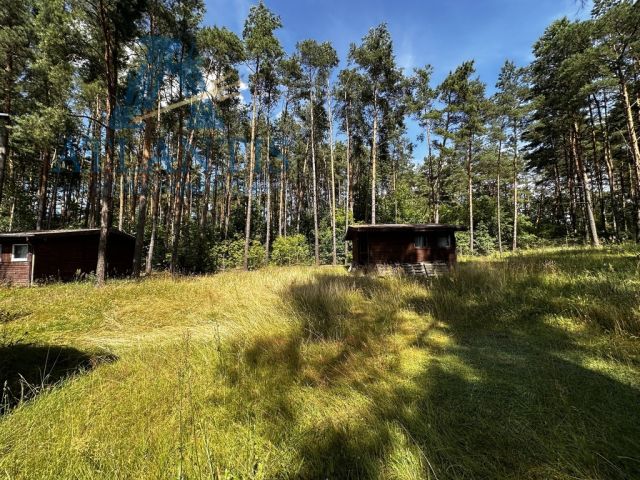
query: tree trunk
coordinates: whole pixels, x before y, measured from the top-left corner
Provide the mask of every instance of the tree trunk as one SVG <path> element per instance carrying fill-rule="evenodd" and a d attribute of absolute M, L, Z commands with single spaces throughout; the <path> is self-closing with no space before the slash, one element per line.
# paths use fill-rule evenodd
<path fill-rule="evenodd" d="M 147 118 L 144 122 L 144 126 L 142 155 L 140 193 L 138 204 L 138 214 L 136 230 L 136 237 L 132 273 L 133 278 L 139 277 L 142 266 L 142 255 L 147 214 L 147 201 L 148 189 L 149 169 L 151 168 L 152 146 L 152 138 L 155 127 L 155 122 L 153 118 Z"/>
<path fill-rule="evenodd" d="M 208 222 L 210 197 L 211 195 L 211 177 L 213 169 L 212 167 L 213 159 L 210 151 L 208 151 L 205 156 L 205 166 L 203 174 L 204 176 L 204 191 L 202 197 L 202 204 L 200 210 L 199 226 L 200 230 L 200 236 L 204 235 Z M 213 224 L 215 226 L 216 201 L 214 198 L 213 206 L 214 217 Z M 215 191 L 218 189 L 214 187 L 214 196 L 215 198 Z"/>
<path fill-rule="evenodd" d="M 499 252 L 501 255 L 503 252 L 502 240 L 501 217 L 501 164 L 502 142 L 502 138 L 500 138 L 498 147 L 497 168 L 497 228 Z"/>
<path fill-rule="evenodd" d="M 628 172 L 628 181 L 630 193 L 630 198 L 633 202 L 633 211 L 632 215 L 635 214 L 635 218 L 634 225 L 635 223 L 636 240 L 640 235 L 640 188 L 637 187 L 636 179 L 634 179 L 634 169 L 631 158 L 627 166 Z M 625 230 L 629 231 L 628 228 L 625 224 Z M 628 150 L 628 154 L 630 157 L 630 153 Z"/>
<path fill-rule="evenodd" d="M 518 155 L 517 132 L 517 127 L 514 123 L 513 129 L 514 139 L 513 166 L 513 226 L 512 251 L 516 252 L 517 248 L 518 207 L 518 168 L 517 163 Z"/>
<path fill-rule="evenodd" d="M 47 187 L 48 180 L 51 162 L 50 152 L 48 150 L 43 153 L 39 179 L 38 194 L 37 192 L 38 205 L 36 223 L 36 230 L 41 230 L 44 223 L 46 211 Z M 54 160 L 55 158 L 56 152 L 54 152 Z"/>
<path fill-rule="evenodd" d="M 634 123 L 633 112 L 631 106 L 627 85 L 622 72 L 619 68 L 618 75 L 625 113 L 628 134 L 632 159 L 635 172 L 635 178 L 630 181 L 635 182 L 634 186 L 636 191 L 640 191 L 640 149 Z M 636 221 L 636 241 L 640 243 L 640 209 L 637 208 Z"/>
<path fill-rule="evenodd" d="M 352 189 L 351 188 L 352 175 L 351 170 L 351 136 L 349 119 L 348 112 L 345 119 L 346 135 L 346 187 L 345 210 L 345 233 L 348 231 L 350 215 L 353 213 L 352 207 L 351 196 Z M 346 239 L 344 244 L 345 258 L 345 265 L 347 262 L 348 241 Z M 350 101 L 349 103 L 349 109 L 350 107 Z"/>
<path fill-rule="evenodd" d="M 562 194 L 560 177 L 557 159 L 558 158 L 554 157 L 554 175 L 555 183 L 554 181 L 555 197 L 555 213 L 556 219 L 564 224 L 565 228 L 565 234 L 567 234 L 566 221 L 566 217 L 562 201 Z"/>
<path fill-rule="evenodd" d="M 437 163 L 437 168 L 435 177 L 435 186 L 436 196 L 435 200 L 434 223 L 438 224 L 440 217 L 439 218 L 440 210 L 440 200 L 441 196 L 440 193 L 441 184 L 440 180 L 442 169 L 444 153 L 445 152 L 451 121 L 451 115 L 447 112 L 444 130 L 445 132 L 442 142 L 442 146 L 439 153 Z"/>
<path fill-rule="evenodd" d="M 136 216 L 139 198 L 140 188 L 142 153 L 142 148 L 139 148 L 140 152 L 138 155 L 138 161 L 134 168 L 133 178 L 129 177 L 127 192 L 128 190 L 128 211 L 126 217 L 127 219 L 127 223 L 130 227 L 135 224 L 137 225 Z"/>
<path fill-rule="evenodd" d="M 267 192 L 266 199 L 266 228 L 265 251 L 266 262 L 268 265 L 270 257 L 271 237 L 271 182 L 270 167 L 271 169 L 270 160 L 270 128 L 268 120 L 267 123 L 267 140 L 265 173 L 266 177 L 266 188 Z"/>
<path fill-rule="evenodd" d="M 336 235 L 336 209 L 335 186 L 335 172 L 334 149 L 333 126 L 333 117 L 331 105 L 331 95 L 329 95 L 328 102 L 329 126 L 330 157 L 331 193 L 330 197 L 331 203 L 331 216 L 332 238 L 332 264 L 336 266 L 337 262 Z M 327 89 L 330 91 L 329 79 L 327 79 Z"/>
<path fill-rule="evenodd" d="M 224 204 L 223 227 L 224 233 L 223 238 L 226 240 L 228 236 L 228 232 L 230 216 L 232 195 L 232 177 L 234 165 L 235 150 L 233 141 L 231 138 L 231 132 L 229 127 L 227 127 L 228 162 L 227 163 L 225 175 L 225 193 Z"/>
<path fill-rule="evenodd" d="M 249 162 L 248 182 L 247 189 L 247 201 L 245 231 L 245 239 L 243 259 L 243 266 L 246 271 L 249 267 L 249 249 L 251 237 L 252 191 L 254 172 L 253 173 L 255 162 L 255 149 L 257 113 L 257 107 L 260 95 L 256 88 L 253 97 L 252 107 L 251 130 Z M 258 65 L 255 73 L 259 71 Z"/>
<path fill-rule="evenodd" d="M 184 191 L 186 176 L 184 165 L 183 125 L 183 113 L 180 111 L 178 121 L 177 144 L 177 152 L 176 150 L 177 160 L 176 171 L 174 177 L 174 193 L 171 232 L 171 250 L 170 271 L 172 275 L 176 275 L 178 271 L 178 257 L 180 237 L 182 222 Z"/>
<path fill-rule="evenodd" d="M 398 223 L 398 212 L 397 189 L 397 173 L 398 167 L 397 162 L 397 152 L 393 152 L 396 153 L 392 158 L 392 192 L 394 203 L 394 223 Z"/>
<path fill-rule="evenodd" d="M 204 216 L 203 235 L 205 231 L 208 224 L 207 216 L 211 214 L 211 224 L 214 230 L 218 222 L 218 208 L 219 182 L 218 167 L 212 155 L 209 161 L 211 170 L 210 174 L 213 175 L 213 197 L 211 201 L 211 211 Z M 205 209 L 209 209 L 209 201 L 211 193 L 209 193 L 209 196 L 205 197 L 205 203 L 203 207 L 203 214 Z"/>
<path fill-rule="evenodd" d="M 98 121 L 100 117 L 100 103 L 99 96 L 96 96 L 95 113 L 95 119 L 93 122 L 93 135 L 91 149 L 91 170 L 89 173 L 88 200 L 85 218 L 85 226 L 91 228 L 95 228 L 98 197 L 98 186 L 100 182 L 99 167 L 100 163 L 101 127 Z"/>
<path fill-rule="evenodd" d="M 312 187 L 313 205 L 314 227 L 314 244 L 315 264 L 320 265 L 319 250 L 319 239 L 318 216 L 317 193 L 316 162 L 315 154 L 314 113 L 314 101 L 313 94 L 310 94 L 310 108 L 311 130 L 311 137 L 310 141 L 311 145 L 312 169 Z"/>
<path fill-rule="evenodd" d="M 287 147 L 283 146 L 282 164 L 280 169 L 280 173 L 278 199 L 278 236 L 282 236 L 284 231 L 284 222 L 286 221 L 284 208 L 285 206 L 286 184 L 286 161 Z"/>
<path fill-rule="evenodd" d="M 125 170 L 124 165 L 121 165 L 120 170 L 119 192 L 118 227 L 119 230 L 123 230 L 124 226 L 123 222 L 124 222 L 125 194 Z"/>
<path fill-rule="evenodd" d="M 598 236 L 596 224 L 593 209 L 593 205 L 589 180 L 581 154 L 578 146 L 579 130 L 577 122 L 574 122 L 573 127 L 573 131 L 571 137 L 571 145 L 576 167 L 576 171 L 579 176 L 583 189 L 588 228 L 591 242 L 593 246 L 599 246 L 600 242 Z"/>
<path fill-rule="evenodd" d="M 611 149 L 606 107 L 606 93 L 604 97 L 605 118 L 603 118 L 600 103 L 594 94 L 594 99 L 603 137 L 603 156 L 607 172 L 611 207 L 612 211 L 612 218 L 616 239 L 620 240 L 620 234 L 618 222 L 619 211 L 616 199 L 617 195 L 617 188 L 615 182 L 615 177 Z"/>
<path fill-rule="evenodd" d="M 60 181 L 60 176 L 59 172 L 56 172 L 55 179 L 51 193 L 51 199 L 49 202 L 47 218 L 47 229 L 50 229 L 52 220 L 54 218 L 56 205 L 57 205 L 57 200 L 58 192 Z"/>
<path fill-rule="evenodd" d="M 287 158 L 285 155 L 282 168 L 282 174 L 283 182 L 281 187 L 282 189 L 282 201 L 283 199 L 282 208 L 282 218 L 283 236 L 287 237 L 287 227 L 288 223 L 287 220 L 288 216 L 287 205 L 288 182 L 287 178 L 288 164 Z M 289 150 L 289 147 L 285 147 L 284 151 L 288 154 Z"/>
<path fill-rule="evenodd" d="M 627 196 L 627 183 L 625 173 L 627 166 L 623 162 L 619 162 L 618 167 L 618 173 L 620 181 L 620 194 L 621 198 L 620 207 L 620 218 L 622 223 L 621 227 L 626 236 L 628 232 L 627 213 L 625 205 Z"/>
<path fill-rule="evenodd" d="M 145 271 L 146 275 L 150 275 L 152 271 L 152 266 L 156 235 L 160 202 L 161 184 L 160 173 L 156 172 L 156 179 L 154 187 L 154 194 L 152 198 L 151 212 L 152 218 L 152 224 L 149 247 L 147 255 Z"/>
<path fill-rule="evenodd" d="M 377 93 L 374 89 L 374 113 L 373 124 L 372 141 L 371 164 L 371 223 L 375 225 L 376 223 L 376 178 L 377 156 L 377 135 L 378 123 L 377 100 Z"/>
<path fill-rule="evenodd" d="M 183 180 L 183 199 L 182 212 L 179 223 L 180 227 L 179 232 L 179 238 L 181 238 L 182 228 L 183 224 L 189 227 L 192 219 L 193 191 L 192 176 L 193 147 L 195 134 L 195 128 L 190 131 L 187 147 L 184 152 L 185 158 L 185 162 Z M 190 242 L 191 236 L 187 235 L 185 239 L 185 251 L 190 251 L 191 249 Z"/>
<path fill-rule="evenodd" d="M 603 178 L 601 160 L 598 152 L 596 128 L 591 102 L 591 98 L 588 99 L 588 108 L 589 114 L 591 146 L 595 171 L 595 179 L 597 184 L 598 194 L 598 200 L 600 211 L 600 230 L 604 233 L 605 237 L 608 236 L 607 227 L 607 213 L 605 208 Z M 592 175 L 592 182 L 594 179 Z"/>
<path fill-rule="evenodd" d="M 571 232 L 572 236 L 576 231 L 576 208 L 575 181 L 573 173 L 573 161 L 569 151 L 569 147 L 567 143 L 566 135 L 562 134 L 562 153 L 568 186 L 568 212 L 567 235 Z"/>
<path fill-rule="evenodd" d="M 9 155 L 9 130 L 5 124 L 5 128 L 0 127 L 0 207 L 2 202 L 5 173 Z M 13 87 L 12 83 L 13 73 L 13 55 L 9 53 L 7 60 L 7 64 L 5 67 L 5 73 L 6 83 L 5 90 L 7 94 L 4 105 L 5 113 L 11 116 L 12 110 L 12 97 Z"/>
<path fill-rule="evenodd" d="M 474 229 L 473 206 L 472 164 L 472 143 L 473 139 L 471 137 L 468 142 L 467 163 L 468 190 L 469 212 L 469 241 L 470 251 L 472 255 L 474 252 Z"/>
<path fill-rule="evenodd" d="M 434 159 L 432 154 L 431 135 L 431 126 L 428 121 L 425 129 L 428 152 L 427 157 L 427 172 L 430 189 L 431 198 L 432 218 L 435 224 L 437 216 L 439 220 L 439 213 L 435 213 L 438 209 L 437 204 L 437 195 L 436 174 L 434 166 Z"/>
<path fill-rule="evenodd" d="M 112 124 L 112 119 L 116 104 L 117 84 L 117 67 L 116 50 L 112 33 L 109 27 L 106 10 L 102 0 L 100 0 L 100 20 L 104 41 L 104 52 L 105 76 L 107 88 L 107 93 L 105 109 L 105 116 L 106 132 L 105 159 L 102 177 L 102 186 L 100 220 L 100 233 L 98 249 L 98 256 L 96 270 L 96 280 L 98 286 L 103 286 L 106 280 L 107 268 L 106 258 L 107 250 L 107 240 L 111 216 L 113 170 L 114 150 L 114 130 Z"/>

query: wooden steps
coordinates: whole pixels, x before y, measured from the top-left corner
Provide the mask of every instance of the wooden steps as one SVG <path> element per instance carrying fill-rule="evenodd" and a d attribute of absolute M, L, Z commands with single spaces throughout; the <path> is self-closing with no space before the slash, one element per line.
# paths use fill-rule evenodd
<path fill-rule="evenodd" d="M 443 262 L 433 262 L 429 263 L 424 263 L 422 264 L 426 272 L 427 276 L 440 276 L 448 274 L 450 271 L 449 265 Z"/>
<path fill-rule="evenodd" d="M 402 271 L 405 275 L 412 276 L 426 276 L 428 275 L 423 263 L 410 264 L 401 264 Z"/>
<path fill-rule="evenodd" d="M 423 262 L 419 263 L 407 263 L 385 264 L 378 264 L 370 266 L 357 266 L 353 265 L 349 271 L 361 270 L 367 273 L 373 273 L 380 276 L 399 275 L 429 277 L 436 277 L 448 274 L 450 271 L 449 265 L 444 262 Z"/>

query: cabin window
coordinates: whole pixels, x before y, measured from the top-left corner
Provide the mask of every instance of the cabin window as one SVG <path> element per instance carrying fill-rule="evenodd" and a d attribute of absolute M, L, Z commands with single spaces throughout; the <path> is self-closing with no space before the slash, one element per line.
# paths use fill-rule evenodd
<path fill-rule="evenodd" d="M 425 235 L 416 235 L 415 238 L 415 247 L 418 248 L 427 248 L 428 246 L 427 236 Z"/>
<path fill-rule="evenodd" d="M 28 257 L 28 244 L 14 244 L 12 247 L 12 261 L 27 261 Z"/>
<path fill-rule="evenodd" d="M 442 235 L 438 236 L 436 241 L 438 249 L 439 248 L 450 248 L 451 244 L 449 235 Z"/>

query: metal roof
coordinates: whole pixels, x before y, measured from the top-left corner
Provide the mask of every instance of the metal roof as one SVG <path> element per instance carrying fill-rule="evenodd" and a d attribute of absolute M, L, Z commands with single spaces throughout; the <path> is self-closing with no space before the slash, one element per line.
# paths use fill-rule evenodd
<path fill-rule="evenodd" d="M 447 224 L 441 224 L 430 223 L 426 224 L 375 224 L 353 225 L 348 227 L 345 237 L 346 240 L 352 240 L 356 233 L 367 232 L 383 232 L 406 231 L 424 232 L 433 231 L 461 231 L 466 230 L 466 227 Z"/>

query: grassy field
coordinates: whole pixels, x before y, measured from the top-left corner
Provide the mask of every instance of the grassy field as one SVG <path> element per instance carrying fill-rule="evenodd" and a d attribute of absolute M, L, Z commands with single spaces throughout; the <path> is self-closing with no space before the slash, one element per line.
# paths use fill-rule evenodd
<path fill-rule="evenodd" d="M 352 276 L 340 268 L 277 268 L 176 280 L 160 276 L 143 282 L 115 281 L 100 291 L 84 283 L 21 289 L 0 289 L 0 380 L 4 385 L 0 421 L 0 478 L 189 478 L 393 478 L 640 479 L 640 269 L 637 249 L 536 251 L 516 256 L 462 262 L 456 274 L 429 284 L 413 279 Z"/>

